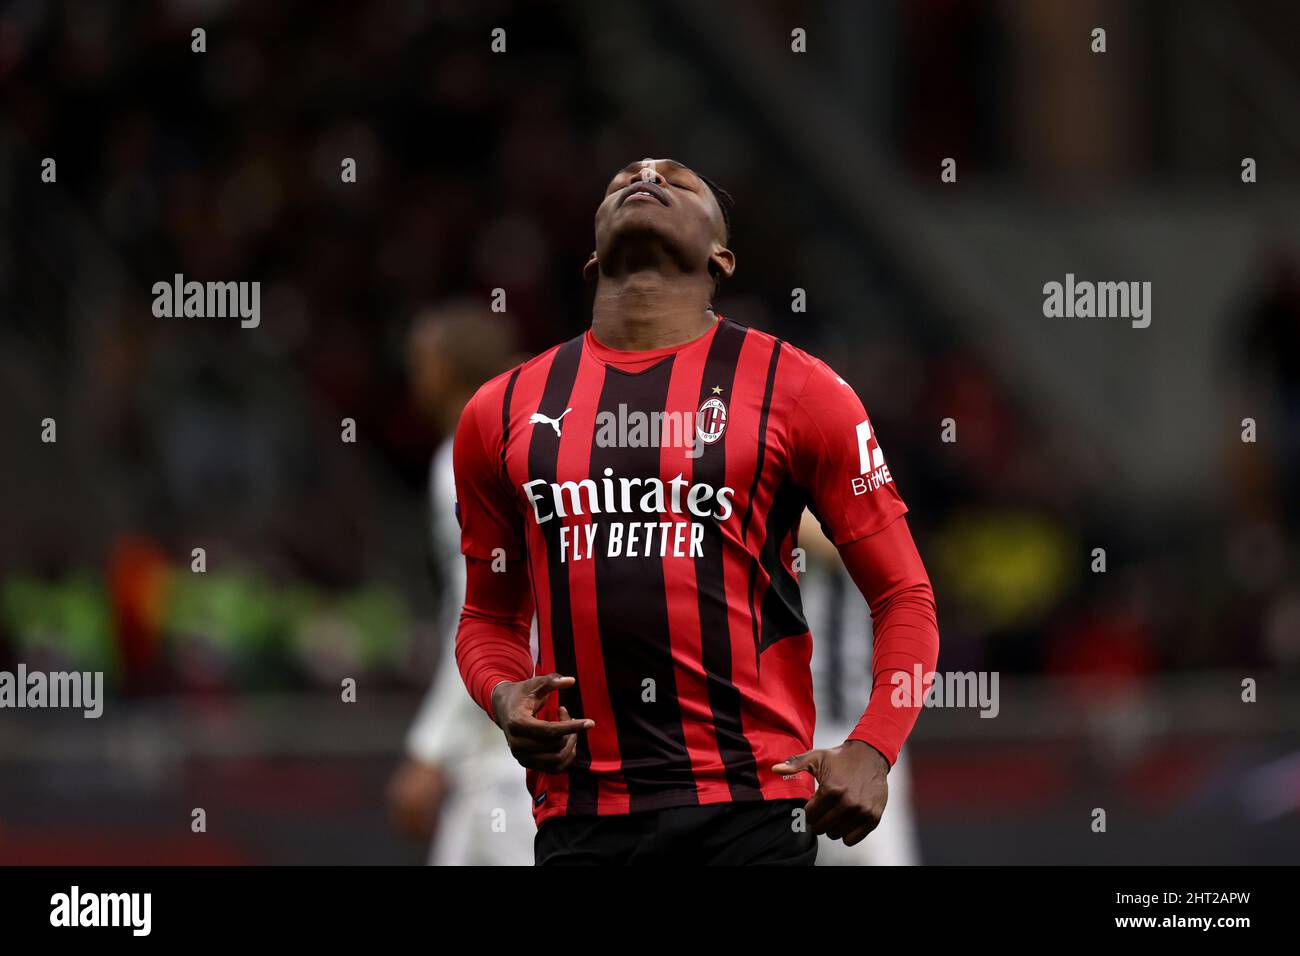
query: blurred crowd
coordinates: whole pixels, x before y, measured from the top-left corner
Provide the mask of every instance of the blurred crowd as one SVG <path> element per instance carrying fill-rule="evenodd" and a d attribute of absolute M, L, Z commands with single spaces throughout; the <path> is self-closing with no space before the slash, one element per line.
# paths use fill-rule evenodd
<path fill-rule="evenodd" d="M 412 688 L 427 681 L 439 594 L 425 557 L 427 463 L 449 422 L 423 414 L 407 334 L 420 310 L 453 299 L 477 302 L 488 322 L 492 290 L 505 290 L 504 316 L 527 354 L 582 331 L 590 308 L 579 270 L 591 247 L 591 216 L 612 171 L 649 150 L 694 164 L 737 196 L 734 237 L 740 268 L 717 309 L 825 357 L 863 395 L 906 501 L 939 598 L 944 668 L 1097 675 L 1124 683 L 1167 669 L 1300 663 L 1300 593 L 1295 542 L 1300 534 L 1300 294 L 1286 263 L 1262 277 L 1225 355 L 1225 374 L 1245 377 L 1285 427 L 1255 445 L 1205 449 L 1237 463 L 1216 513 L 1167 514 L 1157 502 L 1118 501 L 1078 440 L 989 368 L 961 316 L 933 314 L 921 290 L 903 286 L 780 149 L 745 149 L 712 104 L 694 104 L 668 83 L 642 94 L 683 118 L 664 128 L 621 107 L 602 55 L 562 9 L 544 4 L 304 4 L 110 5 L 13 3 L 0 13 L 0 91 L 6 237 L 0 245 L 0 371 L 6 451 L 0 574 L 0 660 L 102 669 L 128 694 L 334 685 L 341 674 Z M 149 288 L 177 273 L 198 280 L 260 280 L 264 320 L 256 331 L 214 319 L 155 319 Z M 925 147 L 925 125 L 894 131 L 900 160 Z M 791 287 L 810 289 L 809 313 L 790 312 Z M 58 443 L 39 444 L 37 421 L 56 418 Z M 38 184 L 40 159 L 57 158 L 57 183 Z M 509 55 L 490 51 L 488 28 L 505 28 Z M 942 420 L 959 411 L 959 441 L 942 442 Z M 206 53 L 192 53 L 192 27 L 206 26 Z M 1106 542 L 1107 573 L 1092 570 L 1096 543 Z M 342 158 L 356 159 L 356 183 L 341 181 Z M 356 420 L 356 443 L 341 440 L 342 419 Z M 932 91 L 914 88 L 918 110 Z"/>

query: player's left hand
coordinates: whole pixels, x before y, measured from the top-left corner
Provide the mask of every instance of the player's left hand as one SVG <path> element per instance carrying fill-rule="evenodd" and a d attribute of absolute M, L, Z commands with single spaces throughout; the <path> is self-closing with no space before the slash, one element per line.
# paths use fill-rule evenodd
<path fill-rule="evenodd" d="M 879 823 L 888 799 L 887 775 L 890 767 L 883 755 L 867 743 L 849 739 L 836 748 L 812 750 L 774 765 L 772 771 L 785 775 L 810 771 L 818 782 L 817 792 L 805 807 L 807 825 L 814 834 L 824 834 L 852 846 L 862 841 Z"/>
<path fill-rule="evenodd" d="M 449 778 L 443 767 L 408 757 L 394 774 L 389 784 L 388 799 L 390 819 L 400 832 L 420 842 L 428 842 L 435 832 L 442 802 L 448 790 Z"/>

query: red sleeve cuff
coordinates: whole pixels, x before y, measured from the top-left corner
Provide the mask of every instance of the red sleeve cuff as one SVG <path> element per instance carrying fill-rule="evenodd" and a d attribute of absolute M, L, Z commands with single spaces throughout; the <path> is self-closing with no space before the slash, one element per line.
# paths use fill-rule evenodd
<path fill-rule="evenodd" d="M 905 734 L 899 735 L 896 728 L 884 725 L 871 715 L 864 715 L 864 717 L 846 739 L 864 742 L 882 754 L 891 767 L 896 763 Z"/>

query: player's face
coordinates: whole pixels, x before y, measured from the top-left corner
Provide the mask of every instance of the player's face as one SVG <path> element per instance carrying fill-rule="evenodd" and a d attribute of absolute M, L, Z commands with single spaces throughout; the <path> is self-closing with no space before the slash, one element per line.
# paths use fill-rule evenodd
<path fill-rule="evenodd" d="M 612 178 L 595 216 L 596 259 L 605 259 L 621 242 L 643 238 L 653 238 L 671 248 L 674 256 L 689 268 L 704 268 L 717 251 L 725 249 L 725 226 L 721 211 L 709 187 L 687 167 L 669 159 L 642 159 L 629 164 Z"/>

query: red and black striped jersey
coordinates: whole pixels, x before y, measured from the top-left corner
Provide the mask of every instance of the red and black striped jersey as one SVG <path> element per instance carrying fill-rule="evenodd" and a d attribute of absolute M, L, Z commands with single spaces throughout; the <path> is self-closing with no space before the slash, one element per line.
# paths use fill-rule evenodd
<path fill-rule="evenodd" d="M 799 599 L 797 546 L 799 518 L 809 506 L 837 546 L 874 534 L 906 512 L 861 402 L 851 388 L 824 363 L 770 335 L 720 318 L 702 338 L 649 353 L 608 349 L 589 331 L 486 383 L 467 405 L 457 433 L 454 464 L 464 555 L 487 561 L 527 561 L 539 628 L 538 672 L 575 676 L 576 685 L 549 697 L 542 717 L 555 720 L 559 705 L 596 725 L 578 738 L 578 756 L 563 775 L 528 774 L 538 822 L 556 814 L 609 814 L 694 804 L 810 796 L 815 784 L 807 773 L 785 780 L 769 767 L 811 747 L 815 715 L 810 667 L 811 639 Z"/>

